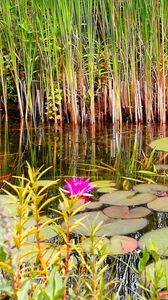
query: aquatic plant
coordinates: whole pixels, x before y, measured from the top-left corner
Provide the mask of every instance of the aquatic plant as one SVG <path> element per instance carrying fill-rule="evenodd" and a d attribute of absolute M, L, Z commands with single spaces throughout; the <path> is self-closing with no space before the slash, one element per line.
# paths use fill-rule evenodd
<path fill-rule="evenodd" d="M 8 195 L 1 195 L 1 215 L 0 259 L 0 270 L 2 277 L 2 283 L 0 289 L 0 298 L 10 297 L 10 299 L 20 299 L 26 293 L 31 300 L 41 299 L 39 297 L 47 297 L 47 299 L 52 299 L 53 295 L 59 299 L 65 299 L 69 293 L 73 293 L 74 298 L 83 295 L 86 297 L 92 297 L 96 294 L 103 299 L 108 299 L 109 292 L 108 287 L 113 285 L 113 276 L 109 282 L 105 282 L 104 275 L 108 268 L 104 263 L 107 254 L 100 252 L 99 257 L 95 254 L 96 249 L 92 248 L 92 255 L 88 255 L 86 260 L 82 246 L 78 243 L 75 244 L 71 235 L 73 228 L 79 226 L 80 220 L 72 223 L 71 220 L 87 203 L 75 208 L 75 203 L 79 201 L 79 195 L 70 199 L 61 190 L 62 202 L 60 200 L 61 210 L 56 210 L 54 202 L 58 199 L 58 195 L 52 196 L 48 195 L 50 187 L 56 184 L 58 181 L 41 180 L 41 176 L 44 175 L 47 170 L 31 168 L 27 162 L 28 172 L 28 178 L 24 177 L 17 177 L 18 185 L 5 182 L 10 188 L 12 192 L 5 190 Z M 91 238 L 92 242 L 96 232 L 100 229 L 100 225 L 96 223 L 92 226 Z M 45 208 L 51 205 L 51 211 L 57 213 L 56 217 L 50 217 L 45 214 Z M 93 188 L 88 181 L 83 180 L 82 183 L 90 192 Z M 72 276 L 73 282 L 73 289 L 69 287 L 68 283 Z M 57 235 L 57 237 L 54 244 L 48 239 Z M 59 222 L 64 220 L 64 226 Z M 77 266 L 80 272 L 76 274 Z M 9 209 L 5 207 L 6 203 Z M 11 208 L 14 207 L 15 212 Z M 57 284 L 57 289 L 54 285 Z"/>
<path fill-rule="evenodd" d="M 44 121 L 46 115 L 48 120 L 53 119 L 56 124 L 65 120 L 74 124 L 99 121 L 109 119 L 113 123 L 122 123 L 123 118 L 137 123 L 158 121 L 162 123 L 166 123 L 166 108 L 167 94 L 166 86 L 168 61 L 167 56 L 167 28 L 168 7 L 167 1 L 144 0 L 132 1 L 121 1 L 83 0 L 79 1 L 73 0 L 61 0 L 57 4 L 53 1 L 27 1 L 7 0 L 2 3 L 0 10 L 0 27 L 2 34 L 0 40 L 0 92 L 6 116 L 11 103 L 18 103 L 20 118 L 31 116 L 35 123 L 39 118 Z"/>
<path fill-rule="evenodd" d="M 78 179 L 75 175 L 71 180 L 65 180 L 66 185 L 65 186 L 66 189 L 62 189 L 62 190 L 65 194 L 69 194 L 70 198 L 73 198 L 78 197 L 84 199 L 85 202 L 88 202 L 89 200 L 89 198 L 94 198 L 94 195 L 89 193 L 96 187 L 94 185 L 90 184 L 90 178 L 89 178 L 85 180 L 83 177 Z"/>

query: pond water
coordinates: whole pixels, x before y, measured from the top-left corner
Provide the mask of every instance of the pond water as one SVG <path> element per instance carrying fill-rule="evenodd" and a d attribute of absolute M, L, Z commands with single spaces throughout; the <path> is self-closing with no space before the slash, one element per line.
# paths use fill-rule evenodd
<path fill-rule="evenodd" d="M 46 179 L 61 178 L 61 185 L 64 179 L 73 175 L 80 176 L 89 177 L 93 180 L 102 179 L 111 179 L 118 183 L 119 188 L 123 188 L 123 177 L 135 178 L 135 169 L 139 167 L 139 162 L 145 162 L 145 157 L 149 157 L 151 152 L 149 144 L 153 139 L 167 136 L 168 130 L 168 126 L 149 125 L 145 126 L 139 125 L 125 124 L 121 127 L 101 123 L 97 125 L 81 127 L 65 126 L 55 129 L 53 124 L 49 126 L 39 125 L 35 127 L 31 123 L 27 124 L 23 122 L 20 123 L 15 120 L 7 123 L 1 115 L 0 120 L 0 179 L 1 187 L 3 178 L 9 179 L 12 175 L 20 175 L 26 172 L 26 161 L 30 162 L 30 166 L 39 167 L 43 164 L 45 168 L 52 166 L 47 175 Z M 118 260 L 116 269 L 118 274 L 118 278 L 123 280 L 122 295 L 120 299 L 125 299 L 127 293 L 131 294 L 134 300 L 138 299 L 138 280 L 132 267 L 128 269 L 126 274 L 125 272 L 126 266 L 123 262 L 123 258 Z M 153 229 L 160 228 L 168 225 L 168 215 L 164 213 L 151 214 L 148 218 L 149 224 L 144 230 L 132 235 L 138 239 L 143 233 Z M 156 164 L 160 161 L 165 164 L 167 159 L 162 153 L 156 153 L 154 159 Z M 136 265 L 136 259 L 135 255 L 127 255 L 124 260 L 129 262 L 130 265 Z M 127 183 L 128 189 L 135 182 L 130 179 Z M 132 167 L 132 161 L 134 161 L 134 167 Z"/>
<path fill-rule="evenodd" d="M 148 145 L 154 138 L 167 136 L 167 126 L 151 126 L 133 125 L 125 124 L 120 128 L 116 126 L 101 124 L 95 126 L 81 127 L 74 127 L 70 126 L 58 127 L 56 131 L 54 126 L 44 126 L 40 125 L 35 128 L 31 123 L 27 124 L 23 122 L 19 123 L 15 121 L 6 123 L 0 116 L 0 176 L 4 176 L 8 174 L 19 175 L 24 169 L 26 159 L 31 166 L 38 167 L 42 165 L 46 168 L 50 166 L 54 167 L 48 172 L 48 177 L 65 177 L 74 175 L 79 176 L 90 176 L 92 180 L 99 179 L 110 179 L 114 178 L 118 181 L 121 175 L 127 175 L 128 165 L 132 159 L 142 161 L 145 155 L 149 157 L 151 150 Z M 104 164 L 115 167 L 113 170 L 106 169 Z M 134 150 L 136 146 L 136 152 Z"/>

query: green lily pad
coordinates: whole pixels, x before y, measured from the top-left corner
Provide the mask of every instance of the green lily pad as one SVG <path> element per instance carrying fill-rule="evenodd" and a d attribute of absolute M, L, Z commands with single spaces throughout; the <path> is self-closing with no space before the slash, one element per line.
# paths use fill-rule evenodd
<path fill-rule="evenodd" d="M 108 207 L 103 210 L 103 213 L 109 217 L 115 219 L 133 219 L 142 218 L 150 214 L 151 212 L 150 210 L 144 207 L 137 207 L 132 209 L 128 209 L 130 208 L 126 206 L 110 206 L 112 207 Z"/>
<path fill-rule="evenodd" d="M 17 202 L 17 197 L 4 194 L 0 194 L 0 204 L 14 203 Z"/>
<path fill-rule="evenodd" d="M 162 212 L 168 212 L 168 197 L 159 197 L 157 198 L 146 206 L 149 206 L 147 207 L 155 211 Z"/>
<path fill-rule="evenodd" d="M 97 232 L 96 236 L 101 236 L 105 235 L 111 237 L 109 236 L 121 235 L 125 235 L 133 233 L 138 231 L 142 229 L 147 226 L 148 222 L 147 219 L 143 218 L 139 218 L 139 219 L 119 220 L 121 219 L 110 219 L 109 223 L 103 225 L 101 229 Z"/>
<path fill-rule="evenodd" d="M 166 137 L 164 138 L 159 139 L 152 141 L 149 145 L 150 147 L 154 149 L 154 147 L 157 151 L 161 151 L 168 152 L 168 138 Z"/>
<path fill-rule="evenodd" d="M 103 204 L 115 205 L 115 203 L 114 202 L 125 199 L 129 197 L 131 198 L 131 197 L 135 195 L 135 192 L 133 191 L 115 191 L 115 192 L 102 195 L 99 199 L 99 201 Z"/>
<path fill-rule="evenodd" d="M 105 221 L 109 219 L 108 217 L 104 215 L 100 210 L 100 212 L 94 211 L 92 212 L 87 212 L 81 213 L 71 218 L 71 224 L 77 223 L 76 224 L 78 225 L 73 228 L 73 232 L 84 235 L 89 236 L 91 231 L 92 223 L 94 223 L 96 227 L 100 222 L 104 223 Z M 65 226 L 64 222 L 62 225 L 63 226 Z"/>
<path fill-rule="evenodd" d="M 106 253 L 109 255 L 120 255 L 128 253 L 134 251 L 138 246 L 138 242 L 133 238 L 126 236 L 125 236 L 118 235 L 111 238 L 109 244 L 106 249 Z"/>
<path fill-rule="evenodd" d="M 99 202 L 101 201 L 95 200 L 97 201 L 90 201 L 86 203 L 85 202 L 82 198 L 81 200 L 78 200 L 74 205 L 74 207 L 73 205 L 74 210 L 79 207 L 81 207 L 80 210 L 80 211 L 84 211 L 90 209 L 88 210 L 93 209 L 97 209 L 101 207 L 102 205 L 103 204 Z M 60 211 L 61 209 L 61 205 L 59 203 L 58 207 Z M 83 205 L 86 204 L 83 208 L 82 205 Z"/>
<path fill-rule="evenodd" d="M 145 204 L 152 201 L 156 199 L 156 196 L 152 194 L 148 193 L 140 194 L 136 194 L 136 196 L 134 191 L 118 191 L 110 194 L 106 194 L 100 197 L 100 199 L 99 199 L 101 203 L 106 204 L 120 206 L 132 206 Z"/>
<path fill-rule="evenodd" d="M 91 183 L 91 184 L 96 186 L 97 188 L 112 187 L 116 186 L 116 183 L 115 183 L 110 180 L 100 180 L 92 182 Z"/>
<path fill-rule="evenodd" d="M 137 248 L 138 244 L 138 243 L 135 239 L 125 236 L 118 235 L 111 238 L 110 240 L 104 237 L 95 237 L 93 244 L 89 238 L 85 240 L 84 241 L 82 244 L 86 252 L 92 253 L 94 246 L 94 253 L 97 254 L 101 253 L 108 256 L 119 255 L 125 254 L 126 253 L 131 252 Z"/>
<path fill-rule="evenodd" d="M 168 233 L 168 227 L 164 227 L 164 228 L 154 230 L 147 233 L 142 236 L 139 241 L 139 247 L 142 248 L 146 245 L 147 248 L 150 252 L 150 241 L 153 241 L 155 244 L 158 250 L 159 254 L 163 255 L 168 256 L 168 237 L 167 239 Z"/>
<path fill-rule="evenodd" d="M 101 202 L 97 200 L 95 201 L 90 201 L 85 208 L 88 209 L 97 209 L 101 207 L 102 207 L 102 203 L 99 203 Z"/>
<path fill-rule="evenodd" d="M 84 199 L 82 199 L 78 200 L 78 201 L 74 203 L 73 208 L 74 210 L 80 207 L 80 211 L 84 211 L 86 207 L 84 207 L 86 206 L 82 207 L 85 203 Z M 62 210 L 61 206 L 59 203 L 58 208 L 60 210 Z M 63 208 L 66 210 L 67 210 L 67 207 Z"/>
<path fill-rule="evenodd" d="M 167 288 L 168 269 L 168 260 L 166 259 L 161 259 L 146 266 L 144 270 L 141 275 L 141 279 L 143 283 L 144 286 L 150 289 L 151 288 L 153 287 L 156 279 L 157 277 L 157 286 L 159 291 L 159 289 L 161 290 Z"/>
<path fill-rule="evenodd" d="M 137 184 L 139 185 L 135 185 L 133 188 L 134 191 L 141 193 L 150 193 L 155 194 L 156 192 L 163 191 L 168 191 L 168 186 L 163 185 L 159 184 Z"/>
<path fill-rule="evenodd" d="M 48 240 L 58 235 L 57 234 L 56 228 L 50 225 L 51 226 L 43 227 L 45 228 L 40 228 L 40 240 L 43 241 Z M 36 240 L 35 232 L 31 234 L 27 237 L 27 241 L 31 242 L 35 242 Z"/>
<path fill-rule="evenodd" d="M 97 190 L 98 193 L 104 193 L 102 194 L 107 193 L 111 193 L 117 190 L 117 189 L 110 187 L 102 187 L 98 189 Z"/>
<path fill-rule="evenodd" d="M 109 236 L 131 234 L 129 233 L 135 232 L 145 227 L 148 223 L 148 222 L 145 218 L 126 220 L 118 220 L 109 218 L 106 216 L 101 212 L 97 213 L 98 212 L 90 212 L 86 213 L 82 213 L 72 218 L 71 222 L 72 224 L 76 223 L 78 225 L 74 227 L 73 232 L 87 236 L 89 236 L 91 232 L 91 228 L 96 227 L 101 221 L 102 223 L 101 227 L 100 225 L 99 231 L 96 231 L 95 234 L 97 236 L 105 236 L 103 235 Z M 86 218 L 82 220 L 78 223 L 79 220 L 84 217 Z M 94 226 L 92 225 L 94 222 Z"/>
<path fill-rule="evenodd" d="M 95 237 L 93 242 L 89 239 L 91 238 L 87 238 L 83 241 L 82 242 L 81 246 L 83 247 L 86 252 L 92 253 L 93 249 L 91 248 L 94 247 L 94 252 L 97 256 L 100 253 L 105 254 L 106 252 L 106 248 L 107 248 L 109 243 L 109 239 L 108 239 L 104 237 Z"/>
<path fill-rule="evenodd" d="M 16 254 L 21 255 L 21 261 L 22 263 L 25 262 L 33 264 L 31 263 L 36 263 L 37 259 L 38 249 L 37 243 L 25 243 L 25 244 L 19 252 L 15 247 L 14 252 L 15 256 Z M 51 254 L 50 248 L 50 244 L 49 243 L 45 243 L 41 242 L 40 245 L 41 250 L 43 254 L 43 256 L 47 261 L 47 259 Z"/>
<path fill-rule="evenodd" d="M 0 203 L 0 208 L 1 206 L 3 210 L 6 215 L 10 217 L 15 217 L 17 214 L 17 205 L 13 203 L 8 203 L 1 205 Z"/>

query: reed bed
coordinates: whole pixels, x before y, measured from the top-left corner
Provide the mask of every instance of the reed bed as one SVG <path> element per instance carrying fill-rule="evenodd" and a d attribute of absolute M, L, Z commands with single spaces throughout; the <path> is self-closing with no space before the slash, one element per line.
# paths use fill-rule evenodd
<path fill-rule="evenodd" d="M 137 123 L 150 122 L 156 122 L 165 123 L 167 116 L 168 88 L 168 2 L 163 0 L 64 0 L 43 0 L 39 1 L 29 0 L 6 0 L 1 2 L 0 13 L 0 25 L 1 29 L 0 44 L 0 96 L 1 105 L 7 116 L 11 105 L 17 106 L 21 119 L 31 117 L 35 123 L 39 119 L 54 120 L 56 125 L 60 122 L 84 123 L 88 122 L 92 123 L 109 120 L 113 123 L 122 123 L 122 119 Z"/>

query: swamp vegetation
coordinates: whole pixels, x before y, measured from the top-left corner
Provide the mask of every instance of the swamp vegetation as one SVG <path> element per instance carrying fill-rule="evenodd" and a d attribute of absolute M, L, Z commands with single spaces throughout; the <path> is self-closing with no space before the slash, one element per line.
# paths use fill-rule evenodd
<path fill-rule="evenodd" d="M 27 0 L 1 0 L 0 13 L 0 85 L 1 105 L 7 116 L 10 108 L 18 107 L 20 118 L 32 118 L 35 123 L 39 119 L 53 119 L 56 123 L 66 121 L 75 124 L 89 122 L 93 123 L 97 120 L 109 120 L 113 123 L 117 122 L 122 123 L 122 119 L 138 122 L 158 122 L 165 123 L 167 115 L 166 110 L 168 98 L 167 81 L 168 59 L 167 55 L 168 45 L 167 37 L 168 33 L 168 2 L 163 0 L 136 0 L 122 1 L 82 0 L 78 1 L 74 0 L 43 0 L 39 1 Z"/>
<path fill-rule="evenodd" d="M 0 199 L 0 299 L 5 300 L 155 300 L 168 299 L 168 147 L 167 128 L 168 76 L 168 1 L 163 0 L 0 0 Z"/>

